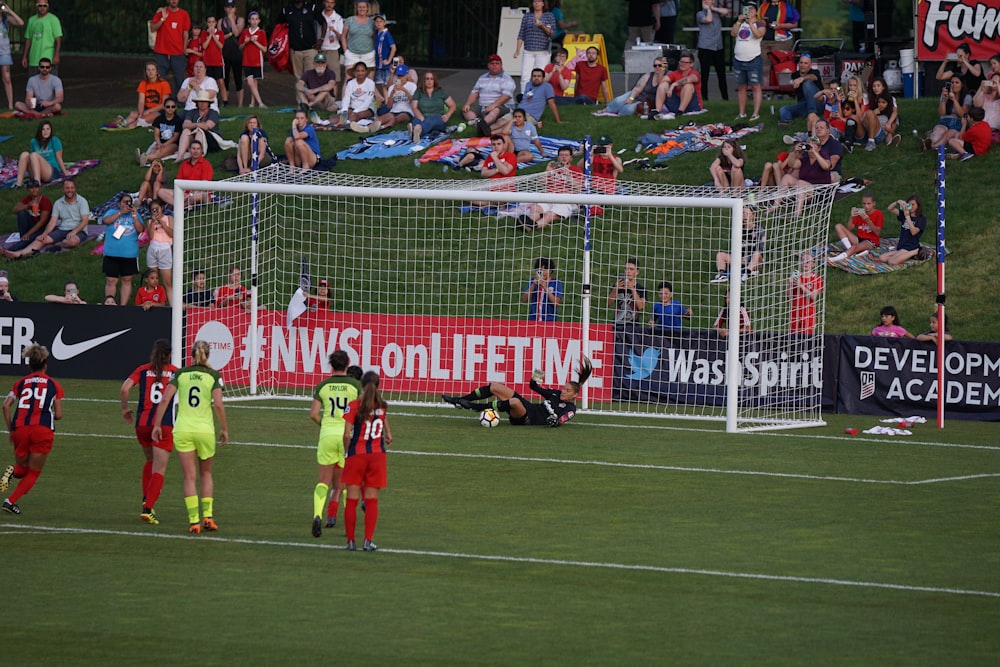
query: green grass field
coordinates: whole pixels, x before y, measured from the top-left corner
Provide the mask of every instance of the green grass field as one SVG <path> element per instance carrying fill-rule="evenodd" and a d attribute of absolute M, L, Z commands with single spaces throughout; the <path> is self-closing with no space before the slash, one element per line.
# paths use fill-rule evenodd
<path fill-rule="evenodd" d="M 869 428 L 876 418 L 829 415 L 829 427 L 797 432 L 729 436 L 717 424 L 582 416 L 563 429 L 480 427 L 471 412 L 391 406 L 394 442 L 376 537 L 379 553 L 345 552 L 339 526 L 315 540 L 309 533 L 317 429 L 308 419 L 308 403 L 228 403 L 232 443 L 220 451 L 215 465 L 218 533 L 187 536 L 178 465 L 171 460 L 155 527 L 139 521 L 141 453 L 129 426 L 118 417 L 117 383 L 67 380 L 63 419 L 48 465 L 17 516 L 0 515 L 5 599 L 4 664 L 298 664 L 323 658 L 333 663 L 497 665 L 546 664 L 982 665 L 994 661 L 1000 646 L 1000 538 L 995 527 L 1000 457 L 993 425 L 950 421 L 943 431 L 921 424 L 910 437 L 845 436 L 844 427 Z"/>

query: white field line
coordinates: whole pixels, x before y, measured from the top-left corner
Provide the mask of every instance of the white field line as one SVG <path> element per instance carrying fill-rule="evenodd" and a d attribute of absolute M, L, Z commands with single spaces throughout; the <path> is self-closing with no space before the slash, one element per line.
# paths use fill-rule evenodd
<path fill-rule="evenodd" d="M 421 550 L 380 548 L 378 553 L 444 558 L 552 566 L 647 572 L 780 582 L 826 585 L 925 593 L 1000 598 L 1000 592 L 978 590 L 816 577 L 808 577 L 647 565 L 569 560 L 482 554 L 476 554 Z M 343 551 L 343 546 L 326 543 L 267 540 L 258 540 L 201 535 L 197 536 L 98 529 L 64 528 L 60 527 L 0 524 L 0 536 L 22 534 L 32 531 L 39 532 L 86 535 L 104 535 L 128 537 L 215 542 L 246 545 L 320 549 Z"/>
<path fill-rule="evenodd" d="M 996 477 L 1000 477 L 1000 473 L 983 473 L 918 480 L 886 480 L 840 476 L 815 475 L 800 473 L 785 473 L 765 471 L 724 469 L 661 465 L 551 458 L 452 452 L 429 452 L 392 449 L 391 454 L 402 455 L 462 458 L 513 462 L 546 463 L 631 469 L 730 475 L 735 475 L 867 484 L 896 485 L 918 485 Z M 314 449 L 315 444 L 289 444 L 262 442 L 232 441 L 228 445 L 269 448 Z M 130 435 L 59 432 L 63 437 L 112 439 L 135 439 Z"/>

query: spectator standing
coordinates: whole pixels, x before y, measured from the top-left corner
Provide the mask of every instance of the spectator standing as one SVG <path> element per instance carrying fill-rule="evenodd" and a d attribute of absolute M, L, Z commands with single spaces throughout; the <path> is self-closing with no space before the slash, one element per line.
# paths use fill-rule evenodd
<path fill-rule="evenodd" d="M 614 320 L 616 325 L 636 323 L 646 304 L 647 294 L 645 286 L 637 282 L 639 273 L 638 262 L 637 258 L 630 258 L 626 260 L 624 272 L 619 275 L 607 298 L 607 306 L 615 305 L 615 313 Z"/>
<path fill-rule="evenodd" d="M 158 69 L 155 62 L 146 62 L 145 67 L 145 77 L 137 87 L 138 101 L 136 110 L 130 113 L 119 126 L 132 127 L 139 125 L 148 127 L 152 125 L 163 110 L 164 103 L 171 95 L 171 88 L 169 82 L 165 79 L 160 77 Z"/>
<path fill-rule="evenodd" d="M 987 71 L 981 63 L 971 58 L 971 47 L 966 43 L 959 43 L 956 48 L 956 52 L 942 61 L 935 78 L 940 81 L 949 81 L 956 77 L 960 78 L 962 82 L 962 87 L 964 91 L 972 92 L 978 89 L 981 81 L 985 79 Z"/>
<path fill-rule="evenodd" d="M 929 330 L 916 336 L 916 340 L 924 342 L 931 342 L 937 344 L 939 332 L 945 342 L 953 340 L 952 335 L 946 326 L 942 328 L 939 323 L 938 314 L 935 312 L 930 315 L 929 322 Z M 946 317 L 941 319 L 946 321 Z"/>
<path fill-rule="evenodd" d="M 202 28 L 200 24 L 192 24 L 190 32 L 190 38 L 187 43 L 185 50 L 185 55 L 187 64 L 186 75 L 188 77 L 193 76 L 195 63 L 203 59 L 204 51 L 203 51 Z"/>
<path fill-rule="evenodd" d="M 249 304 L 251 297 L 249 290 L 241 284 L 241 269 L 237 266 L 233 266 L 230 270 L 227 284 L 221 285 L 215 292 L 215 304 L 218 307 L 237 306 L 243 307 L 245 310 L 249 310 Z"/>
<path fill-rule="evenodd" d="M 907 201 L 899 200 L 892 203 L 888 209 L 901 222 L 900 236 L 895 250 L 878 255 L 874 259 L 893 265 L 899 265 L 916 256 L 920 250 L 920 237 L 926 227 L 927 221 L 923 212 L 921 199 L 913 194 Z"/>
<path fill-rule="evenodd" d="M 213 180 L 214 175 L 212 166 L 203 156 L 203 144 L 195 138 L 190 144 L 190 158 L 185 160 L 180 164 L 177 175 L 177 180 L 189 180 L 208 181 Z M 184 202 L 174 202 L 173 188 L 164 187 L 158 192 L 157 197 L 166 204 L 176 208 L 177 204 L 182 204 L 186 209 L 196 204 L 210 203 L 211 199 L 211 192 L 203 191 L 185 191 Z"/>
<path fill-rule="evenodd" d="M 190 17 L 187 11 L 179 7 L 179 0 L 167 0 L 167 5 L 159 8 L 150 21 L 150 29 L 156 33 L 154 49 L 155 59 L 161 77 L 166 77 L 169 70 L 173 78 L 174 89 L 179 90 L 185 78 L 186 66 L 185 50 L 192 25 Z"/>
<path fill-rule="evenodd" d="M 344 24 L 344 41 L 346 45 L 346 50 L 344 58 L 345 70 L 350 70 L 357 62 L 362 62 L 367 66 L 366 75 L 374 77 L 374 70 L 377 66 L 375 50 L 375 27 L 374 22 L 368 15 L 368 2 L 361 0 L 355 4 L 355 14 L 345 19 Z"/>
<path fill-rule="evenodd" d="M 494 126 L 500 126 L 499 120 L 510 111 L 515 89 L 514 81 L 503 69 L 502 59 L 498 54 L 491 54 L 487 60 L 488 71 L 478 78 L 462 109 L 463 117 L 470 122 L 476 121 L 478 136 L 489 136 L 494 133 Z"/>
<path fill-rule="evenodd" d="M 227 90 L 227 95 L 224 99 L 228 99 L 228 81 L 232 78 L 237 97 L 237 107 L 243 107 L 242 53 L 239 47 L 239 38 L 246 26 L 245 19 L 237 14 L 235 0 L 224 0 L 224 15 L 219 24 L 224 36 L 223 50 L 224 76 L 221 88 Z"/>
<path fill-rule="evenodd" d="M 207 76 L 216 82 L 223 105 L 228 105 L 228 90 L 225 83 L 224 62 L 223 54 L 224 36 L 222 31 L 218 26 L 216 17 L 210 15 L 206 20 L 206 26 L 202 34 L 202 58 L 205 64 Z"/>
<path fill-rule="evenodd" d="M 248 22 L 249 26 L 240 36 L 240 47 L 243 51 L 243 73 L 251 98 L 249 105 L 252 109 L 255 105 L 262 109 L 267 108 L 261 98 L 257 83 L 263 79 L 264 56 L 268 48 L 268 41 L 266 32 L 260 26 L 260 15 L 255 10 L 248 14 Z M 293 62 L 298 63 L 298 69 L 297 78 L 301 76 L 302 67 L 300 58 L 296 58 Z M 315 56 L 315 50 L 312 50 L 313 54 L 310 59 Z"/>
<path fill-rule="evenodd" d="M 390 77 L 394 68 L 394 60 L 397 50 L 396 44 L 387 26 L 385 14 L 376 14 L 373 18 L 375 29 L 375 56 L 376 60 L 375 83 L 383 97 L 387 97 L 387 91 Z"/>
<path fill-rule="evenodd" d="M 47 182 L 57 179 L 67 171 L 63 158 L 63 146 L 59 138 L 54 135 L 52 123 L 48 120 L 43 120 L 39 124 L 36 134 L 32 139 L 28 151 L 21 152 L 18 162 L 18 172 L 14 188 L 21 188 L 26 175 L 39 182 Z"/>
<path fill-rule="evenodd" d="M 344 39 L 344 19 L 335 9 L 336 0 L 323 0 L 324 7 L 321 12 L 325 26 L 321 46 L 321 50 L 326 59 L 326 63 L 336 77 L 341 77 L 341 51 L 347 48 Z"/>
<path fill-rule="evenodd" d="M 456 104 L 453 98 L 441 89 L 437 76 L 432 72 L 428 71 L 424 73 L 422 86 L 414 94 L 412 102 L 412 113 L 414 118 L 412 124 L 411 137 L 414 142 L 419 141 L 421 137 L 436 131 L 444 131 L 450 118 L 456 110 Z"/>
<path fill-rule="evenodd" d="M 625 0 L 628 4 L 627 24 L 628 30 L 627 47 L 631 48 L 639 40 L 649 43 L 654 41 L 655 34 L 660 28 L 660 1 L 648 0 Z"/>
<path fill-rule="evenodd" d="M 14 111 L 24 113 L 35 113 L 42 117 L 49 117 L 62 110 L 64 101 L 64 94 L 62 80 L 52 72 L 52 63 L 46 58 L 42 58 L 38 63 L 38 73 L 30 77 L 27 82 L 25 102 L 16 102 Z"/>
<path fill-rule="evenodd" d="M 600 51 L 592 46 L 587 48 L 584 62 L 576 62 L 574 70 L 576 74 L 575 94 L 574 103 L 579 104 L 596 104 L 603 94 L 605 102 L 612 99 L 608 70 L 598 62 Z"/>
<path fill-rule="evenodd" d="M 730 10 L 725 7 L 717 7 L 714 0 L 702 0 L 702 9 L 695 15 L 699 30 L 697 41 L 698 56 L 701 69 L 701 96 L 703 100 L 708 98 L 708 79 L 711 69 L 715 69 L 721 96 L 723 100 L 728 100 L 728 85 L 726 73 L 726 54 L 723 43 L 721 18 L 730 16 Z"/>
<path fill-rule="evenodd" d="M 86 230 L 90 217 L 90 206 L 85 198 L 77 194 L 75 182 L 71 179 L 65 179 L 63 183 L 63 196 L 54 202 L 52 215 L 43 233 L 35 238 L 27 247 L 15 252 L 4 250 L 4 254 L 11 259 L 34 254 L 46 246 L 57 244 L 68 249 L 75 248 L 88 239 Z"/>
<path fill-rule="evenodd" d="M 555 264 L 550 258 L 542 256 L 537 259 L 534 264 L 535 274 L 529 280 L 522 294 L 522 301 L 529 304 L 528 320 L 538 322 L 555 322 L 558 318 L 558 309 L 563 297 L 563 286 L 560 280 L 551 275 L 555 270 Z"/>
<path fill-rule="evenodd" d="M 320 120 L 315 110 L 320 109 L 330 112 L 334 112 L 338 109 L 337 98 L 337 80 L 334 69 L 330 67 L 323 52 L 318 52 L 314 58 L 313 68 L 305 72 L 296 84 L 296 98 L 301 108 L 303 106 L 311 111 L 311 121 L 314 123 Z"/>
<path fill-rule="evenodd" d="M 16 243 L 9 246 L 7 250 L 16 251 L 20 250 L 31 244 L 37 237 L 43 233 L 51 218 L 53 207 L 51 200 L 40 192 L 40 184 L 38 180 L 31 178 L 25 182 L 29 194 L 12 206 L 17 218 L 17 226 L 20 240 Z"/>
<path fill-rule="evenodd" d="M 10 27 L 15 26 L 25 26 L 24 21 L 4 2 L 0 2 L 0 71 L 10 111 L 14 109 L 14 97 L 11 76 L 11 67 L 13 63 L 10 39 Z"/>
<path fill-rule="evenodd" d="M 852 38 L 853 48 L 855 52 L 862 52 L 866 50 L 866 29 L 867 23 L 865 15 L 865 8 L 866 0 L 840 0 L 844 3 L 849 5 L 849 18 L 852 28 Z"/>
<path fill-rule="evenodd" d="M 727 290 L 726 297 L 726 302 L 725 306 L 721 308 L 712 327 L 721 337 L 727 337 L 729 333 L 729 314 L 731 302 L 730 294 Z M 748 333 L 752 332 L 752 325 L 750 317 L 746 307 L 741 304 L 739 312 L 739 329 L 740 333 Z"/>
<path fill-rule="evenodd" d="M 884 306 L 880 312 L 880 324 L 873 328 L 870 335 L 878 337 L 901 338 L 914 338 L 914 335 L 908 332 L 901 324 L 900 319 L 896 310 L 893 306 Z"/>
<path fill-rule="evenodd" d="M 192 273 L 191 286 L 183 297 L 183 304 L 185 308 L 193 306 L 196 307 L 211 307 L 214 305 L 215 295 L 212 290 L 207 288 L 207 281 L 205 271 L 201 269 L 195 269 Z"/>
<path fill-rule="evenodd" d="M 166 290 L 160 283 L 157 271 L 155 269 L 149 268 L 142 273 L 141 280 L 142 284 L 136 292 L 135 305 L 140 307 L 147 311 L 151 308 L 156 307 L 163 307 L 168 305 L 168 298 Z"/>
<path fill-rule="evenodd" d="M 284 143 L 284 149 L 289 165 L 293 170 L 297 167 L 302 170 L 313 169 L 321 158 L 321 151 L 315 131 L 302 110 L 297 110 L 294 115 L 289 134 Z"/>
<path fill-rule="evenodd" d="M 552 46 L 558 48 L 562 48 L 565 37 L 568 31 L 578 26 L 578 22 L 565 19 L 562 8 L 563 0 L 552 0 L 550 4 L 550 10 L 556 21 L 556 31 L 552 38 Z"/>
<path fill-rule="evenodd" d="M 816 300 L 823 291 L 824 285 L 823 278 L 814 272 L 815 260 L 812 254 L 808 252 L 802 252 L 800 260 L 800 267 L 788 280 L 787 293 L 791 302 L 790 321 L 790 332 L 794 334 L 813 334 L 816 326 Z"/>
<path fill-rule="evenodd" d="M 557 30 L 556 20 L 552 13 L 548 11 L 545 0 L 532 0 L 528 11 L 522 17 L 513 58 L 521 57 L 521 73 L 520 84 L 521 92 L 524 93 L 531 76 L 532 69 L 543 69 L 550 59 L 552 39 Z"/>
<path fill-rule="evenodd" d="M 22 57 L 22 66 L 28 70 L 28 74 L 32 75 L 38 70 L 41 59 L 48 59 L 53 66 L 53 73 L 57 73 L 61 58 L 61 45 L 63 34 L 61 23 L 57 17 L 49 12 L 49 0 L 37 0 L 36 5 L 36 15 L 29 18 L 25 28 L 24 39 L 24 53 Z"/>
<path fill-rule="evenodd" d="M 173 228 L 172 219 L 164 214 L 162 201 L 154 200 L 149 204 L 150 214 L 150 220 L 148 226 L 150 242 L 147 248 L 147 268 L 158 273 L 158 282 L 161 283 L 166 295 L 166 303 L 170 304 L 172 300 L 172 261 L 173 257 L 172 248 Z"/>
<path fill-rule="evenodd" d="M 132 279 L 139 271 L 138 265 L 139 247 L 139 236 L 145 229 L 145 225 L 134 204 L 131 195 L 123 195 L 119 200 L 118 209 L 107 213 L 101 221 L 108 229 L 104 240 L 103 271 L 106 277 L 104 292 L 106 303 L 110 297 L 115 297 L 120 283 L 119 305 L 128 305 L 133 291 Z"/>
<path fill-rule="evenodd" d="M 660 0 L 659 5 L 659 26 L 655 32 L 654 38 L 657 43 L 666 44 L 674 44 L 677 19 L 679 11 L 679 0 Z"/>
<path fill-rule="evenodd" d="M 325 27 L 325 20 L 314 3 L 301 0 L 295 0 L 290 4 L 285 6 L 282 11 L 282 21 L 288 25 L 289 52 L 294 76 L 296 80 L 300 79 L 303 73 L 312 66 L 313 60 L 321 44 L 322 31 Z M 263 43 L 266 52 L 267 44 L 266 38 Z"/>
<path fill-rule="evenodd" d="M 729 32 L 735 38 L 733 67 L 738 95 L 738 111 L 737 121 L 747 120 L 752 123 L 759 121 L 762 101 L 763 67 L 761 53 L 761 41 L 765 33 L 765 24 L 757 16 L 757 4 L 751 1 L 744 4 L 744 8 Z M 746 114 L 747 92 L 748 85 L 753 90 L 753 112 L 748 120 Z"/>
<path fill-rule="evenodd" d="M 176 154 L 180 137 L 183 132 L 183 117 L 178 112 L 178 101 L 169 96 L 165 101 L 163 110 L 153 124 L 154 141 L 144 153 L 140 148 L 135 148 L 135 157 L 139 166 L 145 166 L 155 159 L 162 159 Z"/>
<path fill-rule="evenodd" d="M 662 331 L 680 331 L 683 327 L 683 319 L 691 319 L 693 314 L 690 307 L 686 307 L 681 303 L 673 299 L 672 283 L 664 281 L 657 286 L 659 301 L 653 304 L 653 312 L 649 322 L 650 325 Z"/>
<path fill-rule="evenodd" d="M 62 295 L 46 295 L 43 300 L 48 303 L 58 303 L 70 305 L 84 305 L 88 303 L 80 298 L 78 286 L 74 281 L 67 281 L 64 285 L 64 291 Z"/>
<path fill-rule="evenodd" d="M 791 30 L 798 27 L 801 16 L 789 0 L 766 0 L 760 7 L 759 15 L 766 25 L 765 35 L 761 43 L 762 57 L 764 72 L 764 80 L 770 82 L 771 63 L 769 54 L 776 49 L 791 47 L 793 36 Z"/>

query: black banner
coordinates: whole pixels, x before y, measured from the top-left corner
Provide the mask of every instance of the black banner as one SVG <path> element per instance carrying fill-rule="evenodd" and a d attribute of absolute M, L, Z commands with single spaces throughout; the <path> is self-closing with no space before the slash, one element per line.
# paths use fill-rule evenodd
<path fill-rule="evenodd" d="M 861 336 L 842 336 L 838 377 L 839 411 L 855 414 L 893 415 L 902 416 L 919 415 L 931 419 L 935 418 L 938 389 L 936 344 L 908 339 L 898 339 Z M 950 341 L 945 346 L 946 419 L 1000 420 L 1000 344 L 966 341 Z"/>
<path fill-rule="evenodd" d="M 123 307 L 16 302 L 0 304 L 0 375 L 20 376 L 29 372 L 20 353 L 33 341 L 44 345 L 50 350 L 49 371 L 55 378 L 123 379 L 139 365 L 148 361 L 153 341 L 159 338 L 170 338 L 171 308 L 153 308 L 147 311 L 137 307 Z"/>

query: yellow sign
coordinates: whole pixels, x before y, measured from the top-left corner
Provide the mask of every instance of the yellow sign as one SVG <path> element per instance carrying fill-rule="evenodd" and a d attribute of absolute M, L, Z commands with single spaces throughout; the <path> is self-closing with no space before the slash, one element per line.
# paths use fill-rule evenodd
<path fill-rule="evenodd" d="M 595 47 L 599 52 L 598 63 L 608 69 L 608 63 L 603 34 L 588 35 L 584 34 L 566 35 L 563 45 L 569 53 L 567 63 L 573 63 L 573 67 L 586 60 L 585 52 L 590 47 Z M 574 81 L 564 87 L 564 96 L 575 97 L 575 76 Z M 610 102 L 612 98 L 605 98 L 604 88 L 601 88 L 599 101 L 606 103 Z M 613 95 L 609 71 L 609 77 L 607 83 L 607 89 Z"/>

